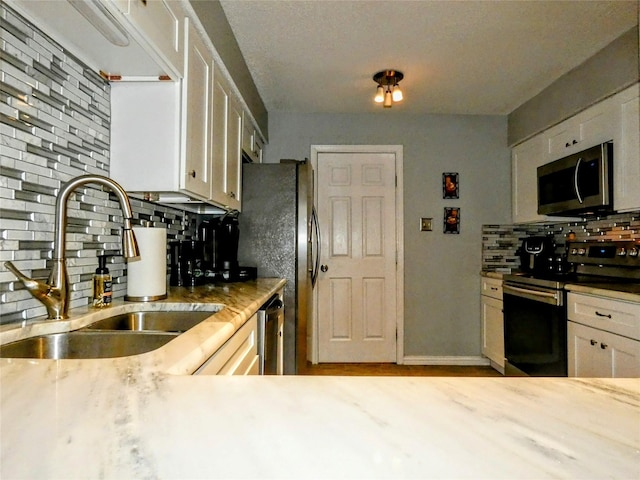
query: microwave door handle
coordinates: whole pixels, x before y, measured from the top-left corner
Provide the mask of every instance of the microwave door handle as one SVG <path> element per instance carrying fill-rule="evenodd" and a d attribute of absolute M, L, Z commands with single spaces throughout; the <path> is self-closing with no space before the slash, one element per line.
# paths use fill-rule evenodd
<path fill-rule="evenodd" d="M 580 157 L 577 161 L 574 172 L 574 187 L 579 203 L 581 204 L 583 203 L 583 199 L 580 193 L 579 182 L 578 180 L 579 176 L 579 170 L 581 163 L 583 159 Z"/>

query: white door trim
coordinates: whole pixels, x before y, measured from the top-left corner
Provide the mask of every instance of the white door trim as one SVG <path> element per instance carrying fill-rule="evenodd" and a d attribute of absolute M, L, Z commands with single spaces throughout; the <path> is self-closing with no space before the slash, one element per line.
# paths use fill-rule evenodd
<path fill-rule="evenodd" d="M 322 153 L 390 153 L 395 154 L 396 178 L 396 247 L 397 255 L 396 272 L 397 276 L 396 291 L 396 325 L 397 329 L 396 348 L 396 363 L 401 365 L 404 361 L 404 270 L 403 211 L 403 145 L 312 145 L 310 152 L 311 163 L 315 172 L 318 168 L 318 155 Z M 317 304 L 317 290 L 313 290 L 313 312 L 311 336 L 308 343 L 310 360 L 313 364 L 318 364 L 318 324 L 316 316 L 318 311 Z M 318 185 L 314 184 L 314 203 L 317 204 L 317 197 Z M 314 176 L 314 182 L 318 178 Z"/>

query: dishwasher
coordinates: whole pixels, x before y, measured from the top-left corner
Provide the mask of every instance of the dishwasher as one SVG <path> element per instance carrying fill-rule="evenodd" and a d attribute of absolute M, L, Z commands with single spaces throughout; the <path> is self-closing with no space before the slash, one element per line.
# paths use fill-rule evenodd
<path fill-rule="evenodd" d="M 281 295 L 275 294 L 257 311 L 258 321 L 258 340 L 259 370 L 259 375 L 283 375 L 283 336 L 284 314 L 284 305 Z"/>

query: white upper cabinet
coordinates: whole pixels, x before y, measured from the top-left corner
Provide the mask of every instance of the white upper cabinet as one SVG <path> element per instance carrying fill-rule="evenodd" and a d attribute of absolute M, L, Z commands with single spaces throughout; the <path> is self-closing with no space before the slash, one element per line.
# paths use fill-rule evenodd
<path fill-rule="evenodd" d="M 545 132 L 545 163 L 576 153 L 602 143 L 613 140 L 614 134 L 614 114 L 611 101 L 606 100 L 593 106 L 550 129 Z"/>
<path fill-rule="evenodd" d="M 636 84 L 613 97 L 613 104 L 615 112 L 614 153 L 614 209 L 620 212 L 640 210 L 640 84 Z"/>
<path fill-rule="evenodd" d="M 544 137 L 540 134 L 512 148 L 512 214 L 514 223 L 541 222 L 547 219 L 546 217 L 537 213 L 537 167 L 543 165 L 546 161 L 544 153 Z"/>
<path fill-rule="evenodd" d="M 227 209 L 241 209 L 241 172 L 242 152 L 241 148 L 242 136 L 242 115 L 238 100 L 232 92 L 229 84 L 220 71 L 216 69 L 213 85 L 213 119 L 212 140 L 213 154 L 212 158 L 213 178 L 211 194 L 211 200 Z"/>
<path fill-rule="evenodd" d="M 181 176 L 180 189 L 193 193 L 205 200 L 209 200 L 212 181 L 212 163 L 211 140 L 213 80 L 214 66 L 213 58 L 207 47 L 196 31 L 192 23 L 186 20 L 187 24 L 185 42 L 187 46 L 185 61 L 185 77 L 183 81 L 183 93 L 184 105 L 181 112 L 185 131 L 182 137 L 182 144 L 184 148 L 184 154 L 181 158 L 183 165 L 180 170 Z"/>
<path fill-rule="evenodd" d="M 247 157 L 254 163 L 261 163 L 262 159 L 264 142 L 258 130 L 255 126 L 248 112 L 244 111 L 243 114 L 242 150 Z"/>
<path fill-rule="evenodd" d="M 613 141 L 613 188 L 614 210 L 621 212 L 640 210 L 640 84 L 636 84 L 518 145 L 512 149 L 512 211 L 514 223 L 529 223 L 572 219 L 565 217 L 549 217 L 537 214 L 537 167 L 602 143 Z"/>
<path fill-rule="evenodd" d="M 180 204 L 186 208 L 204 213 L 241 208 L 242 109 L 240 100 L 231 87 L 230 82 L 215 63 L 212 53 L 189 18 L 185 18 L 185 50 L 183 79 L 178 82 L 115 82 L 112 86 L 111 176 L 127 190 L 143 198 L 170 204 Z M 207 205 L 217 207 L 212 210 Z"/>
<path fill-rule="evenodd" d="M 135 31 L 139 32 L 144 37 L 140 40 L 147 42 L 151 48 L 157 52 L 163 62 L 171 65 L 176 72 L 181 72 L 184 55 L 181 28 L 184 15 L 177 1 L 173 0 L 113 0 L 131 23 Z"/>
<path fill-rule="evenodd" d="M 116 25 L 119 38 L 126 38 L 127 46 L 116 45 L 109 40 L 82 14 L 67 1 L 7 0 L 8 5 L 18 11 L 97 72 L 110 79 L 130 80 L 143 78 L 148 79 L 170 78 L 176 81 L 181 75 L 183 49 L 182 47 L 181 18 L 185 15 L 179 2 L 172 0 L 100 0 L 92 2 L 77 2 L 82 6 L 94 6 L 98 17 L 106 19 L 104 23 Z"/>

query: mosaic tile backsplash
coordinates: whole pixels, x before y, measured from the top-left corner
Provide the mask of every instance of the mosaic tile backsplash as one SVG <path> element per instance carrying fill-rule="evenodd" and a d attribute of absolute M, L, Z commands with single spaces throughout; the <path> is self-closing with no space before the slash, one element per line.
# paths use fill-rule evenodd
<path fill-rule="evenodd" d="M 60 186 L 72 178 L 86 174 L 109 175 L 110 117 L 110 86 L 69 52 L 1 2 L 0 7 L 0 184 L 0 324 L 43 316 L 47 312 L 40 302 L 34 299 L 2 264 L 9 259 L 27 276 L 46 280 L 51 266 L 54 234 L 55 202 Z M 114 298 L 126 295 L 126 264 L 120 255 L 122 216 L 116 197 L 98 185 L 89 185 L 76 190 L 69 200 L 66 253 L 72 292 L 71 308 L 88 304 L 92 295 L 92 276 L 97 266 L 97 254 L 110 254 L 108 267 L 113 278 Z M 195 234 L 197 216 L 188 212 L 137 200 L 131 199 L 135 225 L 166 226 L 168 240 L 190 238 Z"/>
<path fill-rule="evenodd" d="M 582 241 L 598 239 L 604 241 L 629 240 L 640 240 L 640 212 L 617 214 L 604 217 L 596 217 L 574 222 L 527 225 L 483 225 L 482 232 L 482 271 L 510 272 L 519 269 L 519 258 L 516 251 L 524 238 L 535 235 L 544 236 L 553 236 L 556 246 L 556 253 L 563 253 L 569 233 L 575 234 L 575 241 Z"/>

